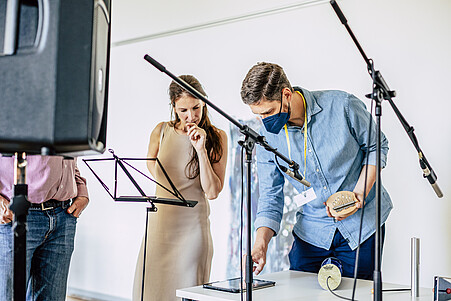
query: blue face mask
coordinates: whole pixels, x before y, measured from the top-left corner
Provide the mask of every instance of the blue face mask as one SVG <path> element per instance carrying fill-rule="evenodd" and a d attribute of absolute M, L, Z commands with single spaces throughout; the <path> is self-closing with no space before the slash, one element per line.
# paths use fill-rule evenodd
<path fill-rule="evenodd" d="M 278 134 L 280 131 L 288 121 L 290 118 L 290 108 L 288 108 L 288 112 L 282 112 L 280 111 L 279 113 L 262 119 L 264 125 L 266 130 L 271 133 L 276 134 Z M 282 107 L 282 102 L 281 104 L 281 109 Z"/>

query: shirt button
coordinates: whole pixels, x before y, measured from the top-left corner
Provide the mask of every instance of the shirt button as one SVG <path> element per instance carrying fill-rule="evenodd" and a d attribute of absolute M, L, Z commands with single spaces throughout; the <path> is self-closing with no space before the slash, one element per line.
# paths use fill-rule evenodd
<path fill-rule="evenodd" d="M 61 190 L 64 186 L 65 185 L 60 185 Z"/>
<path fill-rule="evenodd" d="M 316 172 L 319 172 L 319 169 L 316 169 Z"/>
<path fill-rule="evenodd" d="M 307 151 L 311 152 L 313 150 L 310 149 Z"/>
<path fill-rule="evenodd" d="M 325 185 L 324 187 L 325 191 L 327 188 Z"/>

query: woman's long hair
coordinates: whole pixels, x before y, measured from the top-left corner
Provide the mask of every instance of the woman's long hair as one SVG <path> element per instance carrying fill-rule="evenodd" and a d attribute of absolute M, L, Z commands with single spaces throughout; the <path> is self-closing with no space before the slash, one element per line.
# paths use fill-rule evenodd
<path fill-rule="evenodd" d="M 212 125 L 208 115 L 207 106 L 204 105 L 200 122 L 199 122 L 198 126 L 206 131 L 206 140 L 205 145 L 209 160 L 212 165 L 220 161 L 223 152 L 223 148 L 219 131 L 216 127 Z M 172 81 L 169 87 L 169 94 L 171 103 L 172 119 L 169 124 L 173 127 L 180 122 L 180 118 L 175 112 L 175 103 L 181 96 L 186 95 L 193 96 L 174 81 Z M 199 160 L 196 152 L 192 146 L 191 158 L 185 169 L 185 174 L 190 180 L 195 178 L 200 174 L 199 164 Z M 206 97 L 206 94 L 200 82 L 192 75 L 182 75 L 178 77 L 194 88 L 200 93 Z"/>

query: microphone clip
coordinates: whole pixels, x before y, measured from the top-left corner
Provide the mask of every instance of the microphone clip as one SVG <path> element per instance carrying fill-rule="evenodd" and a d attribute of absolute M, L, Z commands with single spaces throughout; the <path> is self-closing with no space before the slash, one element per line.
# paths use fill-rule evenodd
<path fill-rule="evenodd" d="M 443 198 L 443 194 L 437 183 L 437 177 L 435 173 L 422 153 L 423 152 L 419 152 L 419 160 L 420 166 L 423 172 L 423 177 L 426 178 L 431 185 L 434 191 L 439 198 Z"/>
<path fill-rule="evenodd" d="M 275 156 L 275 160 L 276 164 L 280 170 L 286 174 L 293 179 L 308 187 L 312 186 L 311 185 L 307 180 L 305 180 L 299 172 L 298 170 L 299 168 L 298 164 L 293 161 L 291 162 L 290 166 L 291 170 L 284 166 L 280 165 L 277 159 L 277 156 Z"/>

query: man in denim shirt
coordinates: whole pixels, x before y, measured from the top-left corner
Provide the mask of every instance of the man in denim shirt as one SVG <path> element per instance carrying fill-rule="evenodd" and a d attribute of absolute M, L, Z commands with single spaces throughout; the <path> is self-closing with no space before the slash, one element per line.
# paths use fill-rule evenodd
<path fill-rule="evenodd" d="M 257 150 L 257 160 L 260 195 L 255 225 L 257 233 L 252 253 L 256 274 L 260 273 L 266 262 L 266 252 L 270 239 L 278 233 L 283 214 L 284 202 L 283 186 L 286 178 L 300 194 L 306 192 L 308 202 L 300 207 L 297 213 L 297 221 L 293 228 L 294 242 L 289 255 L 290 269 L 318 273 L 323 260 L 329 257 L 337 257 L 343 264 L 343 277 L 354 277 L 355 252 L 359 242 L 359 228 L 365 190 L 367 195 L 365 201 L 365 212 L 363 222 L 358 277 L 364 279 L 373 279 L 374 266 L 375 204 L 376 154 L 376 127 L 372 118 L 362 101 L 350 94 L 340 91 L 310 91 L 296 87 L 292 88 L 282 68 L 276 64 L 266 63 L 259 63 L 250 69 L 242 84 L 241 95 L 244 103 L 249 105 L 253 113 L 261 116 L 264 126 L 261 131 L 269 144 L 283 154 L 287 154 L 300 165 L 300 171 L 311 184 L 311 188 L 307 188 L 282 172 L 276 163 L 274 155 L 259 146 Z M 333 194 L 340 191 L 352 191 L 358 200 L 356 213 L 338 218 L 333 218 L 324 203 Z M 392 208 L 392 202 L 385 188 L 381 186 L 381 223 L 385 222 Z M 382 133 L 381 150 L 381 167 L 385 167 L 388 148 L 388 141 Z M 368 131 L 371 123 L 370 141 L 368 141 Z M 365 188 L 365 174 L 366 166 L 368 174 Z M 382 241 L 383 241 L 385 226 L 382 226 Z M 288 166 L 279 160 L 280 165 Z"/>

